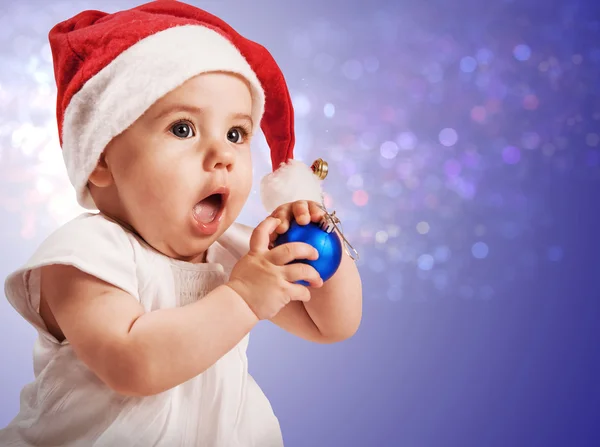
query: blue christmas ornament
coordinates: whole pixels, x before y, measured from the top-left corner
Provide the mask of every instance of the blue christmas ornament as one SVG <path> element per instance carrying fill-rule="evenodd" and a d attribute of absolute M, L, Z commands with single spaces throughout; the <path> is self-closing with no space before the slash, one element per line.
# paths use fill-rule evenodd
<path fill-rule="evenodd" d="M 274 243 L 274 247 L 289 242 L 302 242 L 310 245 L 317 249 L 320 257 L 316 260 L 308 260 L 306 259 L 293 261 L 292 263 L 304 263 L 309 265 L 316 269 L 324 282 L 332 277 L 339 267 L 342 257 L 342 244 L 338 235 L 329 228 L 329 231 L 323 223 L 316 223 L 312 222 L 306 225 L 300 225 L 296 221 L 292 221 L 287 232 L 278 236 Z M 301 280 L 296 283 L 308 286 L 308 282 Z"/>

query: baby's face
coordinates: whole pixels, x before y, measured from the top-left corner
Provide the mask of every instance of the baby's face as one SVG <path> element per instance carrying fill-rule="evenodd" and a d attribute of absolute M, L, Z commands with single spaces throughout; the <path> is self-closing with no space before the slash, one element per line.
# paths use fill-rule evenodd
<path fill-rule="evenodd" d="M 249 194 L 252 184 L 252 167 L 250 145 L 252 100 L 249 88 L 243 80 L 233 75 L 222 73 L 208 73 L 193 78 L 158 101 L 125 132 L 113 140 L 106 150 L 104 159 L 111 178 L 108 186 L 94 189 L 95 195 L 104 194 L 106 198 L 99 197 L 97 203 L 106 202 L 107 213 L 133 227 L 146 242 L 162 253 L 177 259 L 197 261 L 210 244 L 215 241 L 238 216 Z"/>

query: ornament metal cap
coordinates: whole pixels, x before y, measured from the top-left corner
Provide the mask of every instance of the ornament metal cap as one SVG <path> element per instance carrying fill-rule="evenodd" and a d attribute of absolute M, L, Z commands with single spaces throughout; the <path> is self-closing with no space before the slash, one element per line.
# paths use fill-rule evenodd
<path fill-rule="evenodd" d="M 319 159 L 315 160 L 311 166 L 311 168 L 316 176 L 321 180 L 323 180 L 327 177 L 328 173 L 328 163 L 322 159 L 320 157 Z"/>

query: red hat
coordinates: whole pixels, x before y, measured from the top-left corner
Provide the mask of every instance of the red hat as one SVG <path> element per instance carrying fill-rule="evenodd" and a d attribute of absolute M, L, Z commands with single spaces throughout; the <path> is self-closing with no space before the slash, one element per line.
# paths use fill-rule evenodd
<path fill-rule="evenodd" d="M 261 184 L 262 199 L 268 212 L 283 203 L 301 199 L 321 201 L 320 185 L 317 178 L 306 165 L 293 160 L 294 134 L 294 117 L 292 104 L 283 74 L 270 53 L 262 46 L 245 38 L 220 19 L 196 7 L 174 0 L 160 0 L 112 14 L 96 11 L 85 11 L 55 26 L 49 34 L 58 91 L 57 116 L 60 140 L 69 177 L 76 190 L 79 205 L 89 209 L 96 209 L 87 186 L 88 179 L 108 143 L 131 125 L 160 98 L 198 74 L 217 71 L 232 72 L 244 77 L 251 87 L 253 122 L 261 127 L 270 148 L 273 173 L 265 177 Z"/>

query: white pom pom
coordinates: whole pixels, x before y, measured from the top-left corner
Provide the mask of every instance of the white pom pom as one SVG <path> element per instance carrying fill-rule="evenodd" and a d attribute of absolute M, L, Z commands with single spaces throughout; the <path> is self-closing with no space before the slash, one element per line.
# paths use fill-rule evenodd
<path fill-rule="evenodd" d="M 322 203 L 322 196 L 321 181 L 313 172 L 311 168 L 303 163 L 296 160 L 289 160 L 288 163 L 282 163 L 278 169 L 272 173 L 265 176 L 261 182 L 261 199 L 266 211 L 270 213 L 279 206 L 288 203 L 300 200 L 308 200 Z"/>

